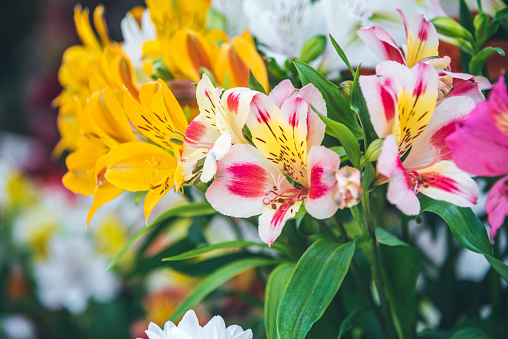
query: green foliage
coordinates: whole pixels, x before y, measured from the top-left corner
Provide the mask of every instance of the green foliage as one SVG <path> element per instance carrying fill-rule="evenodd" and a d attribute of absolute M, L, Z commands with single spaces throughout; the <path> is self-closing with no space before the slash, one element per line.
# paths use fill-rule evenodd
<path fill-rule="evenodd" d="M 343 97 L 337 85 L 334 84 L 328 80 L 320 73 L 308 65 L 298 60 L 294 60 L 294 64 L 300 76 L 303 86 L 311 83 L 320 91 L 327 105 L 327 114 L 330 119 L 340 123 L 347 127 L 353 134 L 356 138 L 361 139 L 363 136 L 362 130 L 358 124 L 356 117 L 356 113 L 351 109 L 349 100 Z"/>
<path fill-rule="evenodd" d="M 248 85 L 250 89 L 258 91 L 264 94 L 266 94 L 266 92 L 264 88 L 254 75 L 250 69 L 249 68 L 249 72 Z"/>
<path fill-rule="evenodd" d="M 286 263 L 278 266 L 271 272 L 266 285 L 264 314 L 266 334 L 267 339 L 278 339 L 277 330 L 277 311 L 288 282 L 295 267 L 295 265 Z"/>
<path fill-rule="evenodd" d="M 267 266 L 277 264 L 279 261 L 273 259 L 259 258 L 247 258 L 241 260 L 235 261 L 218 269 L 203 280 L 195 287 L 185 300 L 181 302 L 173 313 L 170 319 L 172 322 L 176 321 L 181 317 L 190 309 L 196 305 L 214 290 L 235 276 L 250 269 L 263 266 Z"/>
<path fill-rule="evenodd" d="M 300 57 L 300 60 L 305 63 L 308 63 L 318 58 L 324 51 L 326 47 L 326 37 L 322 35 L 316 35 L 306 40 L 303 45 Z"/>
<path fill-rule="evenodd" d="M 279 306 L 277 314 L 277 330 L 280 338 L 304 338 L 312 326 L 323 314 L 337 292 L 347 272 L 354 253 L 355 245 L 354 241 L 346 244 L 339 244 L 324 240 L 318 240 L 306 251 L 300 259 L 287 285 Z"/>

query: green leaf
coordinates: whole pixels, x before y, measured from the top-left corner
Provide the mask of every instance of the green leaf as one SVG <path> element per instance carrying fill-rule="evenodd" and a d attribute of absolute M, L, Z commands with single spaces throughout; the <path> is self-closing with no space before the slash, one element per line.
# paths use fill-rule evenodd
<path fill-rule="evenodd" d="M 502 21 L 508 18 L 508 7 L 506 7 L 496 13 L 495 16 L 495 20 L 498 21 Z"/>
<path fill-rule="evenodd" d="M 402 246 L 392 246 L 380 245 L 379 247 L 383 269 L 382 273 L 384 277 L 387 295 L 390 300 L 395 326 L 400 338 L 411 338 L 415 337 L 416 318 L 416 282 L 420 272 L 420 256 L 418 250 L 405 244 Z"/>
<path fill-rule="evenodd" d="M 370 119 L 370 115 L 359 83 L 359 79 L 360 67 L 358 67 L 356 73 L 354 73 L 354 77 L 352 89 L 351 94 L 351 100 L 350 107 L 358 114 L 364 134 L 366 149 L 370 144 L 370 143 L 378 138 Z"/>
<path fill-rule="evenodd" d="M 255 246 L 265 248 L 269 247 L 264 243 L 240 240 L 235 241 L 230 241 L 202 247 L 197 248 L 181 254 L 175 256 L 169 257 L 162 259 L 162 261 L 176 261 L 188 259 L 196 257 L 203 254 L 211 252 L 220 249 L 240 247 Z"/>
<path fill-rule="evenodd" d="M 321 317 L 336 294 L 347 272 L 354 253 L 355 241 L 345 244 L 340 244 L 320 239 L 310 246 L 300 259 L 287 285 L 281 300 L 277 315 L 277 330 L 280 338 L 304 338 L 314 323 Z"/>
<path fill-rule="evenodd" d="M 387 246 L 409 246 L 409 245 L 398 238 L 394 235 L 380 227 L 377 227 L 375 232 L 377 238 L 379 242 L 380 243 Z"/>
<path fill-rule="evenodd" d="M 187 311 L 195 306 L 213 291 L 235 276 L 245 271 L 258 267 L 277 264 L 279 261 L 273 259 L 253 258 L 246 258 L 248 259 L 239 260 L 231 263 L 220 268 L 201 281 L 192 291 L 183 302 L 179 304 L 169 320 L 174 322 L 184 315 Z"/>
<path fill-rule="evenodd" d="M 291 264 L 282 264 L 273 270 L 270 275 L 267 282 L 265 296 L 265 326 L 267 339 L 278 339 L 276 322 L 277 318 L 277 311 L 279 307 L 280 301 L 285 290 L 287 284 L 294 269 L 295 265 Z"/>
<path fill-rule="evenodd" d="M 340 46 L 332 36 L 330 33 L 329 36 L 334 47 L 339 56 L 343 61 L 346 65 L 352 74 L 354 74 L 355 73 L 349 62 L 345 53 Z"/>
<path fill-rule="evenodd" d="M 134 235 L 130 237 L 126 244 L 109 265 L 108 270 L 112 269 L 120 259 L 134 243 L 150 230 L 155 227 L 165 222 L 168 222 L 175 218 L 191 217 L 209 215 L 217 213 L 208 203 L 193 203 L 175 207 L 166 211 L 156 218 L 156 220 L 149 225 L 138 230 Z"/>
<path fill-rule="evenodd" d="M 339 88 L 328 80 L 321 74 L 313 68 L 306 64 L 298 60 L 294 60 L 294 64 L 300 76 L 303 86 L 311 83 L 320 91 L 327 105 L 327 113 L 328 117 L 346 126 L 353 133 L 355 137 L 359 139 L 363 138 L 363 133 L 357 121 L 355 112 L 350 107 L 350 102 L 341 95 Z"/>
<path fill-rule="evenodd" d="M 453 334 L 450 338 L 451 339 L 490 339 L 492 338 L 478 328 L 468 327 L 470 328 L 465 328 L 458 331 Z"/>
<path fill-rule="evenodd" d="M 375 176 L 375 170 L 372 164 L 368 163 L 365 167 L 365 169 L 363 175 L 361 179 L 361 183 L 363 191 L 366 192 L 368 191 L 371 184 Z"/>
<path fill-rule="evenodd" d="M 471 33 L 473 34 L 475 30 L 473 18 L 471 11 L 469 9 L 467 4 L 465 0 L 460 0 L 459 6 L 460 20 L 461 25 L 465 28 Z"/>
<path fill-rule="evenodd" d="M 323 35 L 317 35 L 312 37 L 311 37 L 304 42 L 301 53 L 300 58 L 302 62 L 308 63 L 314 60 L 320 56 L 324 51 L 326 47 L 326 37 Z"/>
<path fill-rule="evenodd" d="M 339 331 L 338 338 L 342 338 L 353 326 L 356 320 L 363 312 L 367 310 L 372 309 L 372 306 L 366 306 L 356 310 L 348 315 L 341 324 Z"/>
<path fill-rule="evenodd" d="M 491 246 L 486 231 L 485 227 L 475 214 L 470 208 L 463 208 L 441 201 L 436 201 L 426 197 L 421 197 L 420 200 L 422 208 L 422 212 L 431 212 L 440 216 L 448 225 L 453 235 L 462 246 L 474 252 L 484 255 L 492 266 L 501 276 L 504 280 L 508 282 L 508 266 L 498 259 L 491 255 Z"/>
<path fill-rule="evenodd" d="M 266 94 L 266 92 L 264 88 L 254 75 L 250 69 L 249 70 L 248 87 L 253 90 L 258 91 L 264 94 Z"/>
<path fill-rule="evenodd" d="M 326 133 L 338 139 L 341 144 L 344 148 L 349 159 L 355 168 L 359 168 L 360 164 L 361 151 L 357 140 L 353 134 L 346 126 L 327 117 L 323 115 L 319 114 L 320 117 L 326 126 Z"/>
<path fill-rule="evenodd" d="M 476 44 L 473 35 L 464 27 L 451 18 L 447 17 L 437 17 L 431 20 L 435 27 L 438 33 L 449 39 L 442 39 L 459 47 L 460 47 L 469 54 L 474 55 Z"/>
<path fill-rule="evenodd" d="M 473 57 L 470 62 L 470 73 L 473 75 L 481 75 L 483 66 L 487 58 L 497 53 L 503 56 L 505 55 L 505 52 L 500 48 L 494 47 L 490 47 L 490 46 L 481 50 L 477 55 L 473 56 Z"/>

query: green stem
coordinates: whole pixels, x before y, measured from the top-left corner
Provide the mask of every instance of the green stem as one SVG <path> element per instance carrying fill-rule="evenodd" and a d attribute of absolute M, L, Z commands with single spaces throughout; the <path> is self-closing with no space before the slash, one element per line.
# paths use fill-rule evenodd
<path fill-rule="evenodd" d="M 372 240 L 373 253 L 374 259 L 371 265 L 372 275 L 376 289 L 379 295 L 380 299 L 382 315 L 384 325 L 388 338 L 396 338 L 394 324 L 391 316 L 391 312 L 388 299 L 381 272 L 381 266 L 377 239 L 375 233 L 375 225 L 370 209 L 370 205 L 368 192 L 366 192 L 362 200 L 362 204 L 364 212 L 366 218 L 367 228 Z"/>

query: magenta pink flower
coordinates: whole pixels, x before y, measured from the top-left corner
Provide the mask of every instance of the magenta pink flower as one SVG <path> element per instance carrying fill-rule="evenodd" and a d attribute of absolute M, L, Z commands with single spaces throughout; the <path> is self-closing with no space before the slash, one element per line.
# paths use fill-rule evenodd
<path fill-rule="evenodd" d="M 447 137 L 446 142 L 452 152 L 453 159 L 457 166 L 466 171 L 481 176 L 499 176 L 508 174 L 508 96 L 503 76 L 501 76 L 489 96 L 488 101 L 478 103 L 467 119 L 458 125 L 454 133 Z M 505 176 L 494 185 L 488 195 L 486 205 L 491 232 L 491 239 L 495 236 L 504 219 L 508 214 L 508 176 Z"/>

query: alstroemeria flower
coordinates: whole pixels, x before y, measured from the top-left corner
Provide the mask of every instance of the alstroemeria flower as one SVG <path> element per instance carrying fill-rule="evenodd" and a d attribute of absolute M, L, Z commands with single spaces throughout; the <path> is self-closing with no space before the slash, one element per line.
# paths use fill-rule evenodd
<path fill-rule="evenodd" d="M 232 143 L 249 143 L 242 132 L 247 120 L 250 109 L 250 101 L 258 92 L 245 88 L 235 88 L 228 90 L 221 96 L 222 90 L 214 87 L 208 76 L 204 74 L 196 89 L 196 95 L 200 113 L 189 126 L 186 131 L 183 155 L 184 181 L 194 181 L 199 175 L 204 183 L 211 180 L 216 171 L 216 162 L 226 155 Z"/>
<path fill-rule="evenodd" d="M 508 213 L 508 96 L 503 76 L 501 76 L 489 96 L 488 101 L 478 103 L 466 120 L 457 125 L 456 129 L 446 140 L 447 145 L 451 148 L 453 159 L 458 167 L 473 174 L 483 176 L 503 176 L 491 189 L 487 197 L 486 208 L 491 229 L 490 235 L 493 239 Z"/>
<path fill-rule="evenodd" d="M 377 171 L 389 181 L 387 199 L 407 215 L 417 215 L 420 211 L 420 204 L 415 195 L 420 192 L 434 199 L 447 201 L 461 207 L 470 207 L 476 203 L 478 196 L 478 188 L 473 180 L 466 173 L 459 170 L 451 160 L 451 152 L 443 141 L 455 128 L 455 123 L 465 120 L 475 102 L 469 97 L 453 97 L 445 99 L 436 108 L 438 95 L 438 74 L 432 66 L 420 62 L 411 69 L 394 61 L 387 61 L 379 64 L 376 70 L 377 76 L 360 76 L 360 83 L 367 105 L 374 129 L 380 138 L 385 138 L 377 164 Z"/>
<path fill-rule="evenodd" d="M 439 40 L 437 32 L 433 24 L 420 14 L 410 26 L 403 12 L 399 10 L 400 15 L 404 23 L 406 34 L 406 41 L 405 50 L 403 51 L 385 29 L 379 26 L 373 26 L 365 28 L 360 28 L 357 33 L 360 38 L 383 60 L 392 60 L 407 66 L 411 68 L 419 62 L 428 63 L 437 69 L 440 77 L 439 86 L 439 101 L 448 96 L 468 96 L 472 98 L 477 102 L 482 101 L 485 99 L 480 89 L 480 85 L 472 75 L 463 73 L 453 73 L 449 71 L 451 59 L 447 56 L 440 58 L 438 50 L 439 46 Z"/>
<path fill-rule="evenodd" d="M 217 163 L 217 172 L 214 180 L 206 193 L 206 198 L 215 209 L 225 215 L 236 217 L 248 217 L 260 214 L 259 223 L 259 233 L 262 240 L 271 245 L 280 234 L 286 221 L 295 215 L 304 201 L 307 212 L 316 218 L 323 219 L 331 217 L 339 207 L 333 197 L 337 184 L 335 175 L 340 163 L 340 157 L 334 152 L 320 145 L 324 136 L 325 126 L 310 105 L 326 114 L 325 104 L 320 92 L 312 85 L 308 85 L 300 90 L 295 90 L 289 81 L 284 81 L 271 92 L 269 97 L 260 93 L 256 94 L 250 104 L 251 109 L 247 124 L 252 135 L 252 141 L 257 148 L 246 144 L 233 145 L 227 155 Z M 295 186 L 287 180 L 286 176 L 294 180 Z"/>
<path fill-rule="evenodd" d="M 160 80 L 153 83 L 147 83 L 142 86 L 139 93 L 139 100 L 127 92 L 124 98 L 124 107 L 128 118 L 141 135 L 153 142 L 128 142 L 115 147 L 109 152 L 106 159 L 107 167 L 104 177 L 115 186 L 130 191 L 148 191 L 144 204 L 145 216 L 147 220 L 150 213 L 161 198 L 172 188 L 176 186 L 176 191 L 183 185 L 181 155 L 183 148 L 183 136 L 188 124 L 182 109 L 165 83 Z"/>

